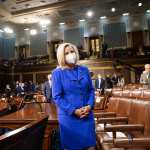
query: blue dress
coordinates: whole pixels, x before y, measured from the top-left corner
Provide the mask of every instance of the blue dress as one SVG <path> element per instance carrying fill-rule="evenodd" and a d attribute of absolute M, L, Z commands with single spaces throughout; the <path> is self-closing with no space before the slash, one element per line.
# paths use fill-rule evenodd
<path fill-rule="evenodd" d="M 81 66 L 77 66 L 72 69 L 65 69 L 57 68 L 53 71 L 52 76 L 52 91 L 53 99 L 57 106 L 58 116 L 59 125 L 60 129 L 61 145 L 63 149 L 72 150 L 81 150 L 86 148 L 91 147 L 96 145 L 95 126 L 94 119 L 92 111 L 91 111 L 87 117 L 81 119 L 74 114 L 75 109 L 80 108 L 84 106 L 89 105 L 90 105 L 92 109 L 94 106 L 94 90 L 88 69 L 85 67 Z"/>

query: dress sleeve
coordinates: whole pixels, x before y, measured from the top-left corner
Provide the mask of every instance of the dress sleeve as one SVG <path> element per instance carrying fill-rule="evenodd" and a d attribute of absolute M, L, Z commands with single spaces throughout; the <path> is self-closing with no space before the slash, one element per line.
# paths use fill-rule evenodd
<path fill-rule="evenodd" d="M 92 82 L 89 71 L 87 68 L 87 75 L 89 83 L 89 92 L 88 90 L 89 94 L 88 105 L 90 105 L 92 109 L 94 109 L 95 99 L 95 92 Z"/>
<path fill-rule="evenodd" d="M 54 71 L 52 74 L 52 96 L 55 103 L 60 109 L 62 109 L 70 115 L 72 115 L 74 112 L 76 108 L 71 105 L 67 100 L 63 98 L 63 91 L 62 82 L 60 76 L 60 72 L 58 71 Z"/>

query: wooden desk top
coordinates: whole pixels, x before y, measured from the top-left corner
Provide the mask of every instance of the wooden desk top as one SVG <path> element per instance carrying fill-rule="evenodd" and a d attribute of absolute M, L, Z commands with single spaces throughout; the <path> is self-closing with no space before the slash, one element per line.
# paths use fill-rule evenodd
<path fill-rule="evenodd" d="M 36 120 L 40 118 L 42 114 L 45 114 L 49 116 L 48 122 L 51 123 L 57 124 L 58 122 L 57 117 L 56 108 L 54 104 L 44 103 L 40 104 L 42 103 L 33 103 L 31 104 L 27 104 L 21 109 L 16 112 L 12 113 L 8 115 L 6 115 L 2 117 L 0 117 L 0 124 L 9 123 L 21 123 L 19 124 L 24 123 L 22 124 L 27 123 L 28 123 L 32 121 Z"/>
<path fill-rule="evenodd" d="M 1 112 L 6 109 L 8 109 L 8 106 L 6 102 L 2 101 L 0 101 L 0 112 Z"/>

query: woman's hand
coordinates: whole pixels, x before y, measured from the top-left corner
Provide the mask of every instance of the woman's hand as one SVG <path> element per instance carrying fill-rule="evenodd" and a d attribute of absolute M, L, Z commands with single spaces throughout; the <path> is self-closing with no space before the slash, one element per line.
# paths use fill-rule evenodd
<path fill-rule="evenodd" d="M 89 114 L 91 110 L 91 106 L 89 105 L 86 106 L 81 108 L 83 112 L 83 115 L 79 117 L 81 118 L 84 118 L 85 117 Z"/>
<path fill-rule="evenodd" d="M 76 109 L 75 111 L 75 115 L 79 117 L 79 118 L 83 118 L 87 116 L 91 110 L 91 106 L 89 105 L 83 107 L 79 109 Z"/>
<path fill-rule="evenodd" d="M 80 118 L 81 118 L 82 115 L 83 117 L 84 113 L 84 111 L 81 107 L 80 109 L 76 109 L 74 113 L 74 114 Z"/>

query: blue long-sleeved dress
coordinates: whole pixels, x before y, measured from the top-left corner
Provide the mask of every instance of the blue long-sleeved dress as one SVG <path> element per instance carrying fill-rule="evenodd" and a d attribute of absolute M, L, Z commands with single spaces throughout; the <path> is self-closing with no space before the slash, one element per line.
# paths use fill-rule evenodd
<path fill-rule="evenodd" d="M 88 69 L 85 67 L 81 66 L 77 66 L 72 69 L 65 69 L 57 68 L 53 71 L 52 76 L 52 91 L 53 99 L 57 106 L 58 113 L 58 117 L 60 129 L 61 144 L 62 148 L 69 150 L 79 150 L 90 147 L 95 146 L 96 142 L 95 133 L 95 126 L 94 119 L 92 111 L 90 113 L 87 117 L 81 119 L 74 114 L 75 109 L 80 108 L 84 106 L 89 105 L 90 105 L 92 109 L 94 106 L 94 90 Z"/>

